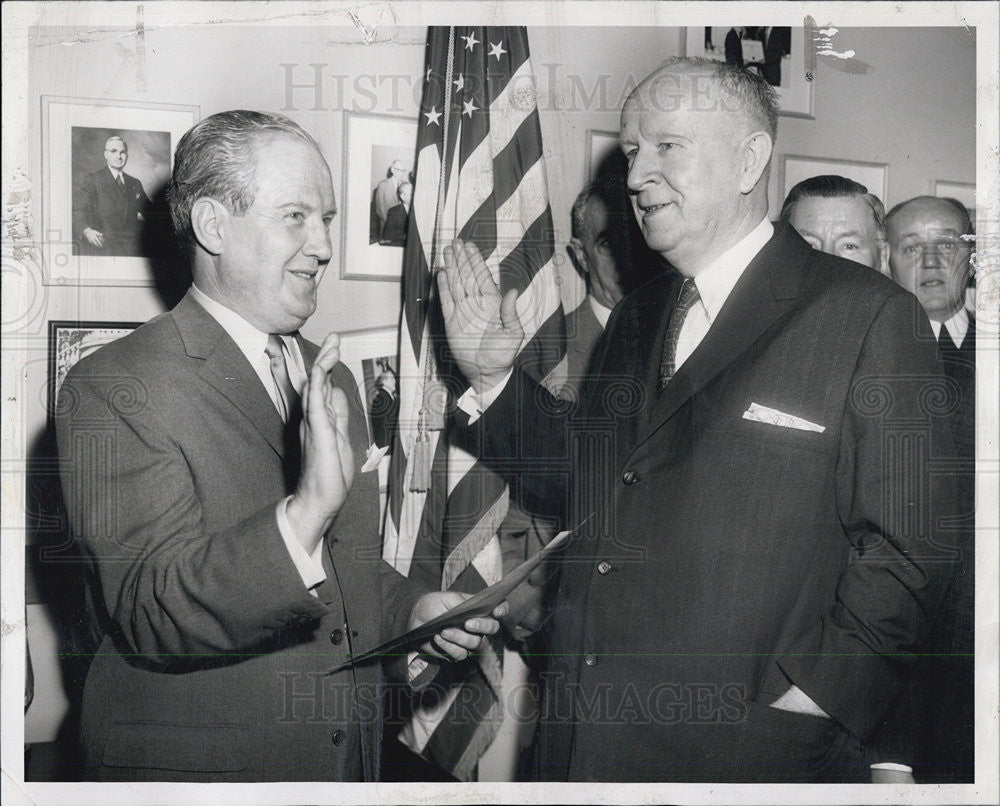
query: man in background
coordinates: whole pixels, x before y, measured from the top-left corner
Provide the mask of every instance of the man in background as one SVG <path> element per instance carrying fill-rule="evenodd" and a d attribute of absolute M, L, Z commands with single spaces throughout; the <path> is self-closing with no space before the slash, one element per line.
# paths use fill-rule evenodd
<path fill-rule="evenodd" d="M 574 265 L 586 283 L 587 294 L 583 302 L 566 316 L 567 348 L 567 377 L 563 393 L 575 395 L 589 371 L 592 355 L 614 307 L 625 295 L 663 269 L 663 265 L 643 241 L 632 214 L 625 174 L 610 167 L 580 191 L 571 210 L 572 237 L 568 249 Z"/>
<path fill-rule="evenodd" d="M 922 196 L 899 204 L 888 213 L 889 263 L 893 279 L 917 297 L 929 318 L 948 385 L 943 414 L 952 426 L 955 448 L 954 454 L 961 516 L 950 525 L 959 534 L 957 571 L 936 619 L 910 686 L 884 723 L 872 745 L 880 758 L 907 756 L 912 759 L 917 782 L 948 783 L 973 781 L 974 751 L 974 630 L 975 374 L 976 321 L 965 307 L 965 294 L 971 270 L 972 228 L 967 210 L 956 200 Z"/>
<path fill-rule="evenodd" d="M 117 134 L 107 138 L 103 152 L 106 166 L 85 176 L 74 189 L 73 204 L 73 223 L 78 253 L 84 255 L 141 256 L 141 224 L 151 204 L 140 181 L 124 171 L 128 158 L 128 148 L 124 139 Z"/>
<path fill-rule="evenodd" d="M 367 428 L 355 381 L 339 359 L 339 338 L 331 333 L 319 349 L 297 333 L 317 307 L 317 288 L 333 252 L 329 231 L 336 209 L 330 171 L 314 140 L 294 122 L 275 114 L 234 110 L 210 116 L 191 129 L 178 143 L 169 200 L 174 227 L 191 261 L 193 284 L 178 306 L 74 365 L 61 387 L 56 423 L 71 531 L 90 558 L 91 614 L 104 636 L 87 675 L 80 725 L 88 776 L 99 780 L 214 781 L 357 781 L 378 779 L 382 675 L 376 662 L 327 674 L 331 667 L 405 629 L 427 621 L 463 599 L 463 594 L 426 594 L 380 559 L 377 474 L 365 465 Z M 487 617 L 438 633 L 423 651 L 463 659 L 499 623 Z"/>
<path fill-rule="evenodd" d="M 841 176 L 833 175 L 821 175 L 801 181 L 790 190 L 784 202 L 779 218 L 781 223 L 789 223 L 813 248 L 857 262 L 888 275 L 889 250 L 886 240 L 886 218 L 883 203 L 863 185 Z"/>

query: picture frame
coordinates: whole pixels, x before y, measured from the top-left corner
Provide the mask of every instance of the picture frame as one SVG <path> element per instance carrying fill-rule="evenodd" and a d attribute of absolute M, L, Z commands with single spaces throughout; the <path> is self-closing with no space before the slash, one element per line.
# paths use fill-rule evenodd
<path fill-rule="evenodd" d="M 416 163 L 417 121 L 407 117 L 345 111 L 343 124 L 344 150 L 343 171 L 345 192 L 342 205 L 342 225 L 340 278 L 399 282 L 402 275 L 403 257 L 408 210 L 392 212 L 392 195 L 396 196 L 397 205 L 406 206 L 398 197 L 400 184 L 412 183 Z"/>
<path fill-rule="evenodd" d="M 951 198 L 960 202 L 969 212 L 970 218 L 974 223 L 976 212 L 976 183 L 955 182 L 947 180 L 933 180 L 931 189 L 932 195 L 938 198 Z"/>
<path fill-rule="evenodd" d="M 355 330 L 342 333 L 340 339 L 340 350 L 341 360 L 354 376 L 365 412 L 371 444 L 379 444 L 386 438 L 391 449 L 391 431 L 398 411 L 399 333 L 397 326 Z M 379 496 L 379 527 L 381 533 L 388 500 L 388 481 L 390 454 L 388 449 L 378 464 Z M 386 389 L 385 382 L 382 378 L 388 371 L 395 383 L 393 406 L 384 393 Z"/>
<path fill-rule="evenodd" d="M 47 411 L 50 418 L 54 416 L 60 387 L 67 374 L 78 361 L 94 352 L 98 349 L 130 333 L 144 323 L 138 322 L 60 320 L 49 320 L 48 327 Z"/>
<path fill-rule="evenodd" d="M 863 184 L 884 203 L 888 197 L 889 167 L 887 163 L 879 163 L 840 159 L 833 159 L 796 155 L 782 155 L 779 164 L 778 184 L 781 194 L 781 200 L 785 199 L 792 188 L 802 180 L 815 176 L 832 174 L 841 176 Z"/>
<path fill-rule="evenodd" d="M 160 245 L 153 233 L 166 223 L 162 192 L 170 177 L 177 141 L 199 118 L 200 106 L 43 95 L 41 99 L 41 200 L 45 285 L 98 286 L 153 286 L 151 261 Z M 109 218 L 108 208 L 115 186 L 107 147 L 115 137 L 124 138 L 127 154 L 122 167 L 124 173 L 121 192 L 128 201 L 119 220 Z"/>
<path fill-rule="evenodd" d="M 586 133 L 587 140 L 585 174 L 585 181 L 589 182 L 595 179 L 598 170 L 619 147 L 619 133 L 615 131 L 589 129 Z"/>
<path fill-rule="evenodd" d="M 727 47 L 735 43 L 740 51 L 745 65 L 756 64 L 759 72 L 766 77 L 775 89 L 779 99 L 779 115 L 814 120 L 814 84 L 806 78 L 807 72 L 805 61 L 805 27 L 775 26 L 764 35 L 762 27 L 698 26 L 685 28 L 681 56 L 710 58 L 719 61 L 727 61 Z M 738 44 L 731 37 L 731 31 L 738 34 Z"/>

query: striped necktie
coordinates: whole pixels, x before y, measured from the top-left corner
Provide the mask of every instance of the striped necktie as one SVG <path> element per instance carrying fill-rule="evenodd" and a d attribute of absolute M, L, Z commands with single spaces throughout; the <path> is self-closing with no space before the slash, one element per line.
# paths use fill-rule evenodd
<path fill-rule="evenodd" d="M 687 278 L 683 283 L 676 303 L 670 315 L 670 319 L 664 339 L 660 371 L 660 390 L 664 388 L 675 373 L 675 365 L 676 351 L 680 333 L 689 310 L 700 299 L 697 287 L 693 279 Z"/>
<path fill-rule="evenodd" d="M 277 407 L 283 421 L 287 423 L 290 415 L 299 396 L 292 383 L 289 374 L 281 338 L 274 334 L 270 334 L 268 339 L 265 351 L 270 360 L 270 368 L 279 396 Z"/>

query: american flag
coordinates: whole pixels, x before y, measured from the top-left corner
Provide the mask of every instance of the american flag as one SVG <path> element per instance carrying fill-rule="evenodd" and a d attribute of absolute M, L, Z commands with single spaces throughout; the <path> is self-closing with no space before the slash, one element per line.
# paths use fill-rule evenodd
<path fill-rule="evenodd" d="M 503 481 L 468 454 L 449 444 L 444 415 L 462 389 L 452 370 L 440 367 L 444 337 L 432 274 L 443 266 L 443 249 L 455 236 L 476 243 L 501 290 L 519 289 L 518 312 L 526 334 L 518 366 L 551 387 L 559 387 L 564 370 L 565 338 L 535 88 L 525 29 L 507 27 L 430 27 L 418 135 L 415 185 L 404 258 L 404 294 L 400 344 L 400 409 L 390 468 L 389 508 L 385 531 L 384 558 L 398 570 L 432 588 L 472 592 L 501 578 L 502 562 L 497 531 L 508 512 L 508 493 Z M 474 669 L 440 696 L 422 701 L 400 738 L 414 751 L 464 781 L 474 778 L 478 759 L 494 740 L 502 720 L 502 646 L 497 640 L 478 659 Z"/>

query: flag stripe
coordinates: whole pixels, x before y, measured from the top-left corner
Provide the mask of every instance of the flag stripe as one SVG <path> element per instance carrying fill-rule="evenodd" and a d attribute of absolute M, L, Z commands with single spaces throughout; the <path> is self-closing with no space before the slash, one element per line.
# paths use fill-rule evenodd
<path fill-rule="evenodd" d="M 428 421 L 417 414 L 433 407 L 429 397 L 437 376 L 436 358 L 443 336 L 432 279 L 444 246 L 455 234 L 476 244 L 500 288 L 519 290 L 518 310 L 527 338 L 517 362 L 541 380 L 564 364 L 565 340 L 535 89 L 524 28 L 433 28 L 429 30 L 425 84 L 418 125 L 418 163 L 404 263 L 399 420 L 390 468 L 390 505 L 385 532 L 384 557 L 400 570 L 429 587 L 473 592 L 501 578 L 503 556 L 497 532 L 507 512 L 509 493 L 502 479 L 473 457 L 450 444 L 447 430 L 424 433 Z M 474 776 L 476 763 L 497 734 L 503 717 L 501 645 L 497 638 L 477 656 L 475 671 L 433 701 L 422 702 L 400 737 L 412 748 L 464 781 Z M 434 446 L 428 491 L 410 491 L 417 433 Z M 451 401 L 461 388 L 448 393 Z"/>

